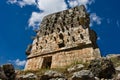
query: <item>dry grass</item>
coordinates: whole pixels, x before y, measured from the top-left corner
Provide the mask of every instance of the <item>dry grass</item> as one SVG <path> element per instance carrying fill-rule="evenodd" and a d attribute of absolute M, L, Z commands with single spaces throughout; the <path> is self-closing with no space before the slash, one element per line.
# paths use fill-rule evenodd
<path fill-rule="evenodd" d="M 52 70 L 65 74 L 65 76 L 69 77 L 73 74 L 71 73 L 70 73 L 66 70 L 69 68 L 78 64 L 82 64 L 86 67 L 83 68 L 86 69 L 88 68 L 88 63 L 78 62 L 73 62 L 73 63 L 64 67 L 61 68 L 57 67 L 59 68 L 54 68 L 48 69 L 50 68 L 46 69 L 42 69 L 34 70 L 29 70 L 23 71 L 25 70 L 19 71 L 17 71 L 17 74 L 20 75 L 25 75 L 29 73 L 33 73 L 40 76 L 41 75 L 43 75 L 46 71 L 51 70 Z"/>

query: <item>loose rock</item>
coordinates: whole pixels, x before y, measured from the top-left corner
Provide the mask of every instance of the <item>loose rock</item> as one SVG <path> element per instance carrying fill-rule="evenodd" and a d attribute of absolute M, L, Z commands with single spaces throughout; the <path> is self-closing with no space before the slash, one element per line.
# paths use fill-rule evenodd
<path fill-rule="evenodd" d="M 119 72 L 120 72 L 120 66 L 119 66 L 114 69 Z"/>
<path fill-rule="evenodd" d="M 31 73 L 24 75 L 23 78 L 27 78 L 34 79 L 38 76 L 34 75 L 36 74 Z"/>
<path fill-rule="evenodd" d="M 80 70 L 84 68 L 84 65 L 80 64 L 78 64 L 76 65 L 71 67 L 67 69 L 68 72 L 72 72 Z"/>
<path fill-rule="evenodd" d="M 116 78 L 116 80 L 120 80 L 120 73 L 119 73 Z"/>
<path fill-rule="evenodd" d="M 95 80 L 94 75 L 92 74 L 93 73 L 88 70 L 82 70 L 78 72 L 76 72 L 74 73 L 71 80 Z"/>
<path fill-rule="evenodd" d="M 46 75 L 50 77 L 56 78 L 57 77 L 63 78 L 65 76 L 63 74 L 56 71 L 50 70 L 44 73 L 46 74 L 43 75 Z"/>
<path fill-rule="evenodd" d="M 46 72 L 45 71 L 44 76 L 43 74 L 40 78 L 40 80 L 66 80 L 64 75 L 63 74 L 56 71 L 50 70 Z"/>

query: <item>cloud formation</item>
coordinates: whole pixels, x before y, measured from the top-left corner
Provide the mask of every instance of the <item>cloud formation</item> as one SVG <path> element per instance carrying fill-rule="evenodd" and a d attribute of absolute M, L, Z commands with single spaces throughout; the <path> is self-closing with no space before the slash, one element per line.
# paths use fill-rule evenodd
<path fill-rule="evenodd" d="M 95 22 L 98 26 L 99 25 L 101 24 L 101 20 L 103 20 L 98 16 L 96 14 L 96 13 L 91 13 L 90 18 L 91 19 L 90 22 L 91 20 L 90 26 L 94 26 L 93 25 Z"/>
<path fill-rule="evenodd" d="M 35 5 L 39 10 L 39 12 L 37 12 L 33 11 L 31 15 L 31 16 L 28 21 L 28 25 L 31 27 L 33 27 L 33 29 L 38 29 L 39 26 L 44 16 L 48 15 L 49 14 L 64 10 L 68 9 L 68 5 L 70 7 L 72 7 L 83 4 L 87 9 L 87 5 L 90 5 L 96 1 L 92 0 L 65 0 L 67 1 L 63 0 L 8 0 L 7 2 L 11 4 L 16 4 L 20 6 L 22 8 L 27 5 Z M 101 25 L 101 18 L 99 17 L 94 13 L 92 13 L 91 16 L 91 24 L 92 26 L 94 22 L 95 23 L 99 25 L 100 23 Z"/>
<path fill-rule="evenodd" d="M 17 0 L 8 0 L 7 3 L 13 4 L 17 3 Z"/>
<path fill-rule="evenodd" d="M 16 65 L 19 66 L 23 66 L 27 63 L 26 62 L 25 60 L 16 59 L 15 62 Z"/>
<path fill-rule="evenodd" d="M 74 7 L 78 5 L 82 5 L 80 4 L 85 5 L 86 9 L 87 8 L 87 4 L 89 4 L 89 5 L 93 3 L 94 2 L 96 1 L 93 0 L 68 0 L 69 5 L 70 7 Z"/>
<path fill-rule="evenodd" d="M 29 20 L 29 26 L 33 26 L 34 29 L 38 28 L 38 25 L 39 27 L 41 20 L 42 22 L 43 17 L 49 14 L 64 10 L 68 9 L 67 8 L 67 6 L 65 2 L 63 1 L 65 0 L 38 0 L 37 3 L 37 7 L 38 7 L 40 11 L 42 10 L 44 12 L 36 12 L 32 12 L 32 14 Z"/>
<path fill-rule="evenodd" d="M 23 60 L 18 59 L 14 60 L 9 60 L 9 62 L 14 63 L 12 64 L 16 64 L 15 65 L 20 67 L 25 65 L 26 64 L 26 60 Z"/>
<path fill-rule="evenodd" d="M 36 0 L 8 0 L 7 3 L 14 4 L 16 4 L 20 6 L 21 7 L 28 5 L 36 5 Z"/>

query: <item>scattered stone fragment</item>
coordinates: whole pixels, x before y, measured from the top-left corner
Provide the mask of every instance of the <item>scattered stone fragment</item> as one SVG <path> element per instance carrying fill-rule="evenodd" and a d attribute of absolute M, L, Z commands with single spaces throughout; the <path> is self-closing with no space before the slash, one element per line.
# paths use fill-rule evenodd
<path fill-rule="evenodd" d="M 116 80 L 120 80 L 120 73 L 119 73 L 116 78 Z"/>
<path fill-rule="evenodd" d="M 16 78 L 19 80 L 37 80 L 37 76 L 36 75 L 32 73 L 29 73 L 25 75 L 20 75 Z"/>
<path fill-rule="evenodd" d="M 53 78 L 60 77 L 61 78 L 65 76 L 63 74 L 56 71 L 50 70 L 44 73 L 46 74 L 43 75 L 46 75 L 50 77 L 55 77 Z"/>
<path fill-rule="evenodd" d="M 68 80 L 64 78 L 51 78 L 53 79 L 48 79 L 51 80 Z"/>
<path fill-rule="evenodd" d="M 78 64 L 74 66 L 72 66 L 66 70 L 69 72 L 72 72 L 80 70 L 84 68 L 84 65 L 82 64 Z"/>
<path fill-rule="evenodd" d="M 114 69 L 119 72 L 120 72 L 120 66 L 119 66 Z"/>
<path fill-rule="evenodd" d="M 95 80 L 94 75 L 92 74 L 93 73 L 88 70 L 82 70 L 78 72 L 76 72 L 74 73 L 71 80 Z"/>
<path fill-rule="evenodd" d="M 46 72 L 45 71 L 44 76 L 43 74 L 40 78 L 40 80 L 66 80 L 65 76 L 61 73 L 60 73 L 56 71 L 50 70 Z"/>
<path fill-rule="evenodd" d="M 101 80 L 97 77 L 93 77 L 96 79 L 94 80 Z"/>

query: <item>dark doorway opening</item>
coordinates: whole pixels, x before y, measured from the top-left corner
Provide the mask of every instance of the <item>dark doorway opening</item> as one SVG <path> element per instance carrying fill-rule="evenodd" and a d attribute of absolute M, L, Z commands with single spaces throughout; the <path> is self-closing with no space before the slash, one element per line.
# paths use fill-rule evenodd
<path fill-rule="evenodd" d="M 49 57 L 44 57 L 43 59 L 42 68 L 51 68 L 52 58 L 52 56 L 47 56 Z"/>

